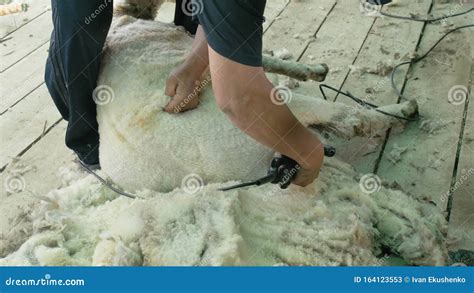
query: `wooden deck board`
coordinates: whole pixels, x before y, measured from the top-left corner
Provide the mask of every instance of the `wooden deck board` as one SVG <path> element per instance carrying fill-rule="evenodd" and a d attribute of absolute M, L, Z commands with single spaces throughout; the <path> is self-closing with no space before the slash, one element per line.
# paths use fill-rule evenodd
<path fill-rule="evenodd" d="M 474 142 L 474 135 L 473 131 L 474 127 L 474 100 L 471 99 L 466 126 L 467 131 L 464 138 L 458 171 L 458 175 L 456 178 L 455 185 L 451 188 L 454 190 L 453 195 L 453 204 L 451 212 L 451 216 L 449 226 L 449 236 L 457 240 L 451 247 L 452 250 L 462 249 L 474 251 Z"/>
<path fill-rule="evenodd" d="M 409 124 L 403 133 L 390 135 L 384 154 L 380 162 L 378 174 L 386 178 L 396 179 L 404 190 L 414 195 L 429 197 L 438 204 L 440 208 L 445 209 L 447 201 L 443 195 L 449 190 L 451 184 L 462 121 L 465 105 L 451 104 L 448 99 L 450 89 L 457 86 L 468 86 L 470 77 L 471 51 L 473 47 L 473 38 L 469 39 L 470 32 L 466 31 L 453 34 L 450 40 L 443 41 L 423 63 L 415 66 L 406 85 L 405 96 L 417 98 L 420 108 L 420 112 L 423 116 L 420 122 Z M 420 47 L 419 52 L 425 52 L 444 34 L 444 30 L 438 25 L 427 25 Z M 396 147 L 406 149 L 399 162 L 393 164 L 393 151 Z M 450 10 L 449 5 L 434 6 L 435 15 Z M 473 23 L 468 17 L 452 20 L 458 25 Z M 440 129 L 432 131 L 422 130 L 438 124 Z M 463 54 L 459 52 L 469 52 L 469 54 Z"/>
<path fill-rule="evenodd" d="M 391 88 L 388 76 L 366 73 L 358 73 L 363 67 L 376 68 L 378 62 L 388 62 L 399 63 L 402 57 L 415 51 L 423 27 L 422 23 L 390 18 L 377 18 L 368 35 L 350 73 L 342 86 L 342 91 L 348 91 L 355 96 L 380 106 L 397 103 L 398 98 Z M 373 173 L 384 138 L 377 140 L 365 138 L 355 138 L 349 141 L 342 141 L 337 138 L 333 141 L 342 159 L 350 163 L 361 173 Z M 404 15 L 417 14 L 424 15 L 428 13 L 431 4 L 431 0 L 424 0 L 408 4 L 404 2 L 397 6 L 390 6 L 386 11 L 393 14 Z M 337 101 L 357 107 L 356 103 L 346 97 L 339 95 Z M 397 77 L 403 80 L 407 72 L 407 68 L 401 68 Z M 369 90 L 376 92 L 370 95 Z"/>
<path fill-rule="evenodd" d="M 34 90 L 44 83 L 44 73 L 46 60 L 49 47 L 49 41 L 36 50 L 31 54 L 0 74 L 0 82 L 2 86 L 0 89 L 0 96 L 2 97 L 0 101 L 0 116 L 11 107 Z"/>
<path fill-rule="evenodd" d="M 0 141 L 0 149 L 2 149 L 0 156 L 0 169 L 4 168 L 12 159 L 21 153 L 42 135 L 44 130 L 49 128 L 60 119 L 60 115 L 48 93 L 45 84 L 34 91 L 15 107 L 0 116 L 0 131 L 2 134 L 2 138 Z"/>
<path fill-rule="evenodd" d="M 460 152 L 458 169 L 454 184 L 451 185 L 452 197 L 453 197 L 450 221 L 449 226 L 449 236 L 458 240 L 452 244 L 451 250 L 465 249 L 466 250 L 474 251 L 474 100 L 473 96 L 474 92 L 474 50 L 471 50 L 472 54 L 470 90 L 463 136 Z M 470 38 L 474 40 L 474 32 Z"/>
<path fill-rule="evenodd" d="M 58 173 L 60 166 L 65 166 L 72 162 L 74 155 L 72 151 L 65 147 L 64 142 L 64 133 L 68 123 L 61 121 L 58 125 L 45 135 L 43 139 L 36 144 L 22 156 L 16 163 L 32 167 L 31 171 L 27 172 L 22 175 L 25 182 L 25 187 L 23 192 L 36 195 L 44 195 L 51 190 L 61 186 L 61 179 Z M 0 174 L 0 179 L 4 182 L 11 170 L 7 170 Z"/>
<path fill-rule="evenodd" d="M 4 72 L 5 70 L 21 60 L 49 41 L 52 27 L 51 11 L 47 11 L 31 22 L 23 26 L 8 36 L 10 38 L 4 41 L 0 47 L 0 72 Z"/>
<path fill-rule="evenodd" d="M 264 31 L 265 32 L 272 25 L 275 20 L 284 10 L 287 6 L 290 0 L 271 0 L 273 1 L 268 1 L 266 6 L 264 15 L 266 19 L 266 20 L 263 25 Z"/>
<path fill-rule="evenodd" d="M 0 17 L 0 39 L 2 39 L 6 36 L 10 34 L 23 26 L 35 20 L 39 16 L 49 10 L 51 10 L 51 0 L 35 0 L 30 3 L 27 11 L 7 15 Z"/>
<path fill-rule="evenodd" d="M 27 217 L 17 217 L 24 212 L 28 213 L 40 201 L 40 197 L 45 195 L 50 191 L 63 186 L 63 178 L 59 170 L 62 167 L 73 168 L 74 164 L 72 160 L 74 156 L 71 151 L 66 148 L 62 142 L 64 139 L 64 133 L 66 126 L 66 122 L 61 122 L 31 149 L 21 157 L 14 168 L 29 168 L 29 171 L 21 174 L 22 181 L 20 192 L 8 195 L 2 187 L 0 190 L 0 216 L 0 235 L 8 235 L 15 232 L 15 238 L 20 238 L 14 245 L 19 246 L 32 232 L 32 223 L 27 220 Z M 4 172 L 0 173 L 0 179 L 3 186 L 8 185 L 14 173 L 11 166 Z M 0 237 L 0 257 L 3 257 L 9 250 L 6 242 L 5 244 Z"/>
<path fill-rule="evenodd" d="M 304 50 L 308 45 L 308 41 L 314 37 L 317 31 L 336 2 L 333 0 L 319 0 L 317 6 L 312 4 L 308 1 L 292 1 L 286 8 L 277 18 L 272 24 L 270 28 L 264 33 L 263 44 L 264 48 L 268 50 L 273 50 L 286 49 L 293 54 L 295 58 L 299 58 L 298 54 L 302 54 Z"/>
<path fill-rule="evenodd" d="M 320 30 L 318 31 L 316 40 L 310 44 L 299 62 L 307 64 L 326 63 L 330 70 L 324 83 L 339 88 L 349 72 L 349 67 L 356 59 L 360 49 L 369 31 L 375 20 L 374 18 L 366 17 L 361 16 L 359 10 L 353 8 L 358 6 L 359 0 L 348 0 L 343 3 L 338 2 Z M 313 94 L 320 97 L 319 83 L 315 82 L 300 83 L 300 90 L 308 94 Z M 328 91 L 328 97 L 335 99 L 335 93 Z"/>

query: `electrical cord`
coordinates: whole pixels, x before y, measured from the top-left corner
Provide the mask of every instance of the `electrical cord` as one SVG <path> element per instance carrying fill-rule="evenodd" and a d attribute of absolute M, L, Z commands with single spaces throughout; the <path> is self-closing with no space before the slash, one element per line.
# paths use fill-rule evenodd
<path fill-rule="evenodd" d="M 474 23 L 470 25 L 466 25 L 458 27 L 455 28 L 449 31 L 438 40 L 426 53 L 421 56 L 409 61 L 403 62 L 395 66 L 392 71 L 391 76 L 391 83 L 392 87 L 397 95 L 400 99 L 406 99 L 398 88 L 395 82 L 395 75 L 397 71 L 401 66 L 414 64 L 426 58 L 441 42 L 443 40 L 450 34 L 456 31 L 467 28 L 472 27 L 474 27 Z"/>
<path fill-rule="evenodd" d="M 430 23 L 444 20 L 445 19 L 459 16 L 467 14 L 473 11 L 474 11 L 474 7 L 463 12 L 454 14 L 446 15 L 442 17 L 433 18 L 427 19 L 420 19 L 413 16 L 403 16 L 390 14 L 382 11 L 380 11 L 380 14 L 384 16 L 399 19 L 415 21 L 419 22 Z"/>
<path fill-rule="evenodd" d="M 395 81 L 395 76 L 397 71 L 401 66 L 414 64 L 426 58 L 448 35 L 459 30 L 471 27 L 474 27 L 474 23 L 470 25 L 466 25 L 454 28 L 446 33 L 425 53 L 421 56 L 408 61 L 397 64 L 393 69 L 390 76 L 391 85 L 394 91 L 397 95 L 399 99 L 407 100 L 398 88 Z M 414 118 L 408 117 L 410 118 L 399 116 L 394 114 L 388 113 L 379 109 L 378 110 L 379 106 L 368 102 L 354 96 L 349 91 L 345 92 L 330 86 L 326 84 L 320 84 L 319 88 L 322 95 L 325 100 L 327 100 L 327 97 L 324 91 L 324 88 L 327 88 L 336 92 L 342 95 L 350 98 L 362 106 L 366 108 L 374 109 L 379 112 L 388 116 L 403 120 L 410 121 L 416 121 L 420 119 L 420 115 Z M 392 15 L 387 13 L 381 12 L 382 15 L 389 17 L 400 19 L 424 22 L 426 23 L 430 23 L 449 18 L 467 14 L 474 11 L 474 8 L 472 8 L 463 12 L 442 17 L 430 19 L 419 19 L 407 16 Z"/>
<path fill-rule="evenodd" d="M 327 97 L 323 89 L 324 88 L 328 88 L 340 94 L 350 98 L 356 102 L 363 107 L 372 109 L 385 115 L 393 117 L 402 120 L 411 121 L 415 121 L 419 120 L 419 115 L 413 118 L 411 117 L 405 117 L 390 113 L 386 112 L 377 108 L 380 108 L 376 105 L 368 102 L 356 97 L 349 92 L 344 92 L 328 85 L 324 84 L 320 84 L 320 86 L 319 87 L 324 99 L 327 100 Z"/>

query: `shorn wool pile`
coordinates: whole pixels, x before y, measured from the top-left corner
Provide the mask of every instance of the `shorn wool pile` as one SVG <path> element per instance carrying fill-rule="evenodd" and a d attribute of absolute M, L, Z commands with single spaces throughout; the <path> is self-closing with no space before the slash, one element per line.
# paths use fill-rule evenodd
<path fill-rule="evenodd" d="M 235 128 L 217 108 L 210 85 L 205 83 L 200 105 L 197 109 L 178 115 L 169 115 L 162 110 L 169 100 L 164 94 L 165 81 L 171 70 L 182 61 L 193 39 L 173 25 L 124 16 L 116 20 L 109 37 L 96 96 L 101 139 L 100 156 L 103 176 L 107 176 L 120 186 L 139 195 L 137 199 L 122 197 L 110 191 L 91 176 L 70 182 L 68 186 L 48 193 L 34 214 L 34 233 L 21 247 L 0 260 L 2 265 L 382 265 L 380 257 L 388 253 L 398 255 L 412 265 L 444 265 L 447 257 L 445 238 L 447 226 L 442 213 L 430 202 L 375 183 L 360 181 L 359 175 L 348 165 L 335 158 L 326 158 L 319 178 L 307 188 L 292 186 L 284 191 L 273 185 L 222 192 L 218 188 L 265 175 L 273 155 L 272 151 L 260 145 Z M 348 106 L 294 93 L 286 102 L 303 123 L 346 137 L 383 135 L 388 127 L 402 128 L 401 122 L 372 110 Z M 385 111 L 408 117 L 418 110 L 413 101 L 385 107 Z"/>

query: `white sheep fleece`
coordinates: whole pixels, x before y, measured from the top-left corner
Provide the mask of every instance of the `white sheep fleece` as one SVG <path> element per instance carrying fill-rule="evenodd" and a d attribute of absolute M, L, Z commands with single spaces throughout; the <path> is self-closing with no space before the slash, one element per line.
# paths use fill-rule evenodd
<path fill-rule="evenodd" d="M 229 120 L 217 107 L 211 87 L 207 87 L 201 95 L 198 109 L 177 115 L 171 115 L 163 111 L 164 106 L 171 100 L 164 93 L 166 79 L 173 68 L 182 63 L 192 43 L 192 38 L 174 25 L 150 21 L 136 20 L 132 17 L 124 16 L 118 20 L 108 39 L 108 45 L 103 62 L 103 70 L 99 80 L 99 85 L 109 87 L 113 95 L 113 101 L 98 106 L 98 118 L 101 141 L 100 146 L 100 159 L 102 168 L 113 180 L 130 191 L 146 188 L 163 192 L 167 192 L 181 185 L 182 179 L 191 174 L 197 174 L 207 183 L 217 183 L 232 180 L 249 180 L 264 176 L 273 156 L 273 152 L 246 135 L 232 124 Z M 400 124 L 397 119 L 389 118 L 377 112 L 361 109 L 293 93 L 289 106 L 302 123 L 309 125 L 320 125 L 344 136 L 364 135 L 373 137 L 379 133 L 384 135 L 387 128 Z M 399 112 L 413 112 L 416 108 L 412 101 L 399 105 L 388 106 L 385 110 Z"/>
<path fill-rule="evenodd" d="M 210 89 L 204 92 L 198 109 L 178 115 L 165 114 L 162 109 L 170 99 L 163 94 L 166 77 L 173 68 L 182 61 L 193 40 L 181 30 L 171 25 L 122 17 L 116 21 L 109 37 L 99 84 L 109 86 L 113 92 L 113 101 L 98 107 L 101 142 L 100 157 L 104 175 L 144 198 L 134 200 L 114 194 L 90 176 L 48 194 L 34 216 L 34 234 L 17 250 L 0 260 L 0 265 L 376 265 L 383 264 L 376 258 L 385 251 L 398 254 L 413 265 L 444 265 L 447 257 L 445 238 L 447 226 L 442 213 L 431 203 L 382 186 L 378 191 L 369 194 L 360 189 L 356 172 L 348 165 L 337 159 L 326 159 L 319 178 L 307 188 L 292 186 L 286 191 L 270 185 L 226 192 L 218 191 L 220 187 L 244 180 L 257 178 L 265 173 L 272 156 L 271 150 L 261 146 L 234 127 L 217 108 Z M 372 111 L 357 109 L 296 94 L 289 106 L 305 124 L 318 124 L 346 136 L 375 134 L 399 122 Z M 198 174 L 206 184 L 191 195 L 181 188 L 181 181 L 190 173 Z M 386 108 L 400 114 L 413 108 L 411 103 Z"/>

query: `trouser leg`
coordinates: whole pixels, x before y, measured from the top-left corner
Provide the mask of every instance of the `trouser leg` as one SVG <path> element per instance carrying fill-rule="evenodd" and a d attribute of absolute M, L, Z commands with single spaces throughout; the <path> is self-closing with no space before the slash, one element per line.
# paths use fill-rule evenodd
<path fill-rule="evenodd" d="M 98 149 L 99 141 L 98 126 L 96 118 L 96 105 L 93 99 L 93 92 L 96 86 L 100 65 L 100 57 L 106 37 L 112 20 L 113 10 L 113 0 L 52 0 L 53 23 L 54 27 L 51 38 L 49 54 L 46 66 L 45 81 L 53 100 L 64 119 L 68 121 L 66 136 L 66 145 L 77 153 L 82 161 L 89 163 L 98 163 Z"/>

